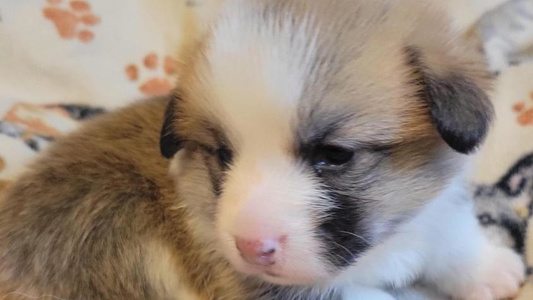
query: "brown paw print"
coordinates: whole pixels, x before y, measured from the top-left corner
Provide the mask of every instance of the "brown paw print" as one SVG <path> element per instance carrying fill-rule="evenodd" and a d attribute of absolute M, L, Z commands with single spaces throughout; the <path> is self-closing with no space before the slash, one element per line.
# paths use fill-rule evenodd
<path fill-rule="evenodd" d="M 135 64 L 128 65 L 125 70 L 128 79 L 133 82 L 139 82 L 139 89 L 145 96 L 158 96 L 167 94 L 174 87 L 174 81 L 172 77 L 176 71 L 176 61 L 167 55 L 162 62 L 157 54 L 151 53 L 144 57 L 142 68 L 145 70 L 142 70 Z M 140 80 L 141 71 L 144 73 L 149 73 L 149 75 L 141 76 L 147 79 Z"/>
<path fill-rule="evenodd" d="M 533 106 L 525 107 L 527 106 L 525 102 L 518 102 L 520 103 L 516 103 L 513 107 L 514 112 L 517 114 L 517 122 L 522 126 L 524 126 L 533 125 Z M 533 92 L 531 92 L 530 95 L 530 99 L 533 103 Z"/>
<path fill-rule="evenodd" d="M 92 13 L 90 4 L 86 1 L 74 0 L 68 2 L 68 6 L 63 0 L 47 0 L 48 4 L 43 10 L 43 14 L 45 18 L 53 22 L 61 38 L 69 40 L 77 38 L 79 40 L 85 43 L 91 42 L 94 38 L 94 33 L 89 29 L 92 27 L 100 23 L 100 18 Z"/>

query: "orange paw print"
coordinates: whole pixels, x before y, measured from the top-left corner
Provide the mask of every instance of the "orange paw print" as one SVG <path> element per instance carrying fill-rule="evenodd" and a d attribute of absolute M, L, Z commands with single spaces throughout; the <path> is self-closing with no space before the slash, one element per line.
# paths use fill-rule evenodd
<path fill-rule="evenodd" d="M 521 126 L 533 125 L 533 107 L 526 108 L 526 103 L 524 102 L 519 102 L 519 103 L 514 104 L 513 109 L 517 115 L 517 121 Z M 530 100 L 532 100 L 533 102 L 533 92 L 531 92 L 530 96 Z"/>
<path fill-rule="evenodd" d="M 67 7 L 62 8 L 63 0 L 47 0 L 48 6 L 43 9 L 43 14 L 45 18 L 53 22 L 61 38 L 69 40 L 76 38 L 82 42 L 86 43 L 91 42 L 94 38 L 94 33 L 88 29 L 100 23 L 100 18 L 92 13 L 90 4 L 85 1 L 75 0 L 70 1 Z"/>
<path fill-rule="evenodd" d="M 172 77 L 176 71 L 176 61 L 167 55 L 162 62 L 162 64 L 157 54 L 152 53 L 145 56 L 143 63 L 143 70 L 152 74 L 143 77 L 149 77 L 140 81 L 140 77 L 141 70 L 137 65 L 133 64 L 127 66 L 125 72 L 128 79 L 133 82 L 140 82 L 138 89 L 145 95 L 148 96 L 158 96 L 168 94 L 174 86 L 174 81 Z"/>

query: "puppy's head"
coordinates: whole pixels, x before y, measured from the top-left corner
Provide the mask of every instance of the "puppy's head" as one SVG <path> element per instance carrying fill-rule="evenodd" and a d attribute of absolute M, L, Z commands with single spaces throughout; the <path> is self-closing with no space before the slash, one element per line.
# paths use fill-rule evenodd
<path fill-rule="evenodd" d="M 486 94 L 487 77 L 474 49 L 454 42 L 455 34 L 446 27 L 447 20 L 422 1 L 375 1 L 244 0 L 229 2 L 219 22 L 191 60 L 184 75 L 179 94 L 169 107 L 161 139 L 162 153 L 169 158 L 174 156 L 178 163 L 178 188 L 193 213 L 199 233 L 207 237 L 213 234 L 221 244 L 220 249 L 237 270 L 277 284 L 309 284 L 330 279 L 359 258 L 362 254 L 416 214 L 420 207 L 438 195 L 460 171 L 465 155 L 475 149 L 484 138 L 492 115 L 492 108 Z"/>

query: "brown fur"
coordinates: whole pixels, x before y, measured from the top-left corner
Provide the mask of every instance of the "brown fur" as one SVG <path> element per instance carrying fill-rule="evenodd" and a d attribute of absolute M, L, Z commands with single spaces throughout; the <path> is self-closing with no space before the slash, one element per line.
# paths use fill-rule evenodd
<path fill-rule="evenodd" d="M 7 187 L 10 183 L 9 181 L 1 180 L 0 181 L 0 194 L 4 189 L 8 188 Z"/>
<path fill-rule="evenodd" d="M 9 182 L 10 181 L 4 180 L 0 180 L 0 193 L 8 186 Z M 6 164 L 2 157 L 0 157 L 0 173 L 4 169 Z"/>
<path fill-rule="evenodd" d="M 179 271 L 179 280 L 202 299 L 243 299 L 244 292 L 237 281 L 238 276 L 234 274 L 224 261 L 211 253 L 210 248 L 199 245 L 187 228 L 187 212 L 174 193 L 172 180 L 168 175 L 168 162 L 158 152 L 159 132 L 167 100 L 159 99 L 139 104 L 92 122 L 79 132 L 58 141 L 31 167 L 31 171 L 9 189 L 7 199 L 0 208 L 0 289 L 6 292 L 16 291 L 35 296 L 48 294 L 67 299 L 170 299 L 175 291 L 158 290 L 158 284 L 178 288 L 179 282 L 153 282 L 154 279 L 168 280 L 165 273 L 150 279 L 147 274 L 158 274 L 161 270 L 151 270 L 152 265 L 172 265 Z M 168 254 L 148 253 L 147 247 L 167 248 Z M 158 258 L 168 260 L 148 263 L 147 257 Z"/>

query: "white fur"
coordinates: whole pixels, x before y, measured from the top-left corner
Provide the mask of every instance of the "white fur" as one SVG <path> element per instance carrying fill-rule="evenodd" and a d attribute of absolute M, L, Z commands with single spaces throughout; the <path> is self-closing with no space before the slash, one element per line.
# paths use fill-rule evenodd
<path fill-rule="evenodd" d="M 442 292 L 460 299 L 479 300 L 501 299 L 516 291 L 520 282 L 524 281 L 524 266 L 519 255 L 509 249 L 497 247 L 489 242 L 482 233 L 474 214 L 472 203 L 462 183 L 464 179 L 460 177 L 438 197 L 429 203 L 417 217 L 399 228 L 395 234 L 366 253 L 357 263 L 338 278 L 337 283 L 341 288 L 346 286 L 345 300 L 367 299 L 368 290 L 372 288 L 379 290 L 385 287 L 403 288 L 417 281 L 421 281 L 433 286 Z M 391 295 L 376 291 L 377 296 L 370 299 L 394 299 Z"/>
<path fill-rule="evenodd" d="M 241 1 L 233 1 L 226 9 L 231 13 L 220 21 L 211 41 L 206 48 L 206 57 L 210 76 L 205 84 L 211 86 L 218 101 L 207 103 L 208 109 L 216 110 L 215 114 L 227 125 L 230 134 L 236 132 L 230 137 L 237 141 L 246 142 L 254 147 L 261 147 L 255 141 L 259 139 L 264 140 L 273 146 L 277 145 L 287 148 L 281 143 L 289 141 L 291 126 L 290 120 L 296 117 L 295 114 L 315 50 L 313 42 L 308 42 L 309 34 L 305 24 L 283 27 L 280 35 L 274 35 L 276 23 L 272 22 L 265 26 L 258 26 L 254 20 L 260 17 L 245 9 L 248 7 Z M 233 21 L 234 17 L 247 20 L 243 23 Z M 225 103 L 222 106 L 216 103 Z"/>
<path fill-rule="evenodd" d="M 290 159 L 292 127 L 306 76 L 307 60 L 313 56 L 313 46 L 305 43 L 308 38 L 304 24 L 297 28 L 288 26 L 282 30 L 281 37 L 270 35 L 274 30 L 255 28 L 256 22 L 249 21 L 250 26 L 244 30 L 239 23 L 223 19 L 214 33 L 213 41 L 207 46 L 206 55 L 212 77 L 208 79 L 221 106 L 212 104 L 218 118 L 222 120 L 226 130 L 239 154 L 230 171 L 219 206 L 218 221 L 219 236 L 223 237 L 223 245 L 228 257 L 240 271 L 250 274 L 260 273 L 242 261 L 235 246 L 234 237 L 249 239 L 289 237 L 281 251 L 284 261 L 278 264 L 270 271 L 284 276 L 282 280 L 262 274 L 269 281 L 290 284 L 315 281 L 326 277 L 329 273 L 315 254 L 320 248 L 311 229 L 317 226 L 311 223 L 310 210 L 324 211 L 323 203 L 319 184 L 311 178 L 304 175 L 302 168 Z M 301 60 L 288 55 L 293 32 L 298 32 L 296 42 Z M 231 8 L 231 10 L 246 15 L 246 5 Z M 279 38 L 285 42 L 279 43 Z"/>

